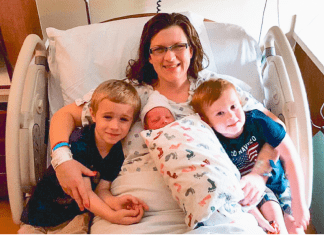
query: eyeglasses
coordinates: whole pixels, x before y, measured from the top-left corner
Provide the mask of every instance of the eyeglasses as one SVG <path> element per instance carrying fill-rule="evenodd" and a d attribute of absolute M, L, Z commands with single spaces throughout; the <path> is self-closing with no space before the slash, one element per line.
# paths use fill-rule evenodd
<path fill-rule="evenodd" d="M 175 44 L 169 47 L 159 46 L 152 48 L 149 49 L 149 53 L 155 56 L 161 56 L 163 55 L 169 50 L 177 54 L 181 53 L 182 52 L 188 48 L 188 43 L 177 43 L 179 44 Z"/>

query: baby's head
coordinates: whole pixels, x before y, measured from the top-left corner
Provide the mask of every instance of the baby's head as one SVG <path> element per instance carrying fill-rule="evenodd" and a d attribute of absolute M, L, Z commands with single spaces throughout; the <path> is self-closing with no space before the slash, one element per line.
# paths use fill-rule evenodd
<path fill-rule="evenodd" d="M 236 138 L 242 133 L 245 121 L 245 115 L 239 98 L 235 86 L 227 80 L 219 79 L 210 79 L 199 86 L 194 93 L 193 98 L 191 104 L 193 107 L 194 111 L 198 113 L 204 121 L 208 123 L 212 128 L 219 133 L 228 138 Z"/>
<path fill-rule="evenodd" d="M 105 143 L 114 144 L 125 137 L 133 123 L 138 119 L 141 106 L 141 101 L 136 89 L 132 85 L 120 80 L 109 80 L 100 84 L 93 93 L 90 105 L 90 112 L 93 120 L 96 124 L 95 130 L 96 138 L 102 139 Z"/>
<path fill-rule="evenodd" d="M 174 115 L 173 115 L 171 107 L 166 97 L 162 95 L 157 91 L 154 91 L 149 98 L 147 103 L 144 107 L 141 113 L 141 119 L 145 130 L 146 129 L 153 129 L 153 130 L 161 128 L 174 121 L 175 121 Z"/>

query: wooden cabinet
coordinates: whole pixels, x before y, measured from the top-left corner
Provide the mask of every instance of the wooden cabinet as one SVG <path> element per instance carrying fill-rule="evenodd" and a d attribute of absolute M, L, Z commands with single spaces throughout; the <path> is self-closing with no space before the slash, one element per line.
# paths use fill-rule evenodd
<path fill-rule="evenodd" d="M 3 110 L 0 110 L 0 197 L 6 197 L 8 194 L 7 188 L 6 171 L 6 166 L 5 161 L 6 163 L 5 154 L 5 135 L 6 119 L 6 115 L 7 113 L 6 108 L 6 104 L 2 103 L 1 105 L 4 107 L 0 107 Z"/>
<path fill-rule="evenodd" d="M 8 58 L 13 68 L 16 63 L 17 58 L 22 45 L 26 37 L 30 34 L 37 34 L 42 38 L 41 28 L 36 6 L 35 0 L 5 0 L 1 1 L 0 14 L 0 22 L 2 34 L 7 53 L 8 53 Z"/>

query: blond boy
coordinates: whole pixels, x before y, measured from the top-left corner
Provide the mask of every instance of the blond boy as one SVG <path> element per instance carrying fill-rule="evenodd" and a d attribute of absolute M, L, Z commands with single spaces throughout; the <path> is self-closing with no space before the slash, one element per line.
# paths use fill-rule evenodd
<path fill-rule="evenodd" d="M 148 206 L 144 202 L 137 198 L 130 195 L 126 195 L 119 197 L 114 197 L 110 192 L 111 183 L 118 175 L 124 160 L 124 155 L 122 149 L 121 140 L 128 134 L 129 130 L 133 123 L 138 117 L 140 109 L 140 99 L 135 89 L 129 84 L 120 80 L 109 80 L 99 85 L 94 92 L 91 101 L 90 111 L 94 123 L 81 129 L 76 130 L 72 133 L 69 143 L 61 142 L 54 145 L 52 153 L 52 163 L 53 167 L 49 167 L 44 177 L 37 186 L 34 193 L 23 211 L 21 219 L 23 223 L 18 233 L 40 233 L 52 232 L 57 228 L 60 233 L 82 233 L 87 232 L 88 224 L 83 221 L 80 226 L 80 216 L 83 212 L 79 208 L 77 204 L 69 195 L 65 194 L 58 182 L 54 170 L 60 161 L 60 154 L 66 150 L 66 146 L 70 146 L 73 157 L 71 155 L 71 161 L 77 161 L 87 167 L 96 172 L 96 177 L 83 177 L 90 200 L 89 211 L 113 223 L 124 224 L 132 224 L 140 221 L 144 213 L 144 210 L 148 210 Z"/>

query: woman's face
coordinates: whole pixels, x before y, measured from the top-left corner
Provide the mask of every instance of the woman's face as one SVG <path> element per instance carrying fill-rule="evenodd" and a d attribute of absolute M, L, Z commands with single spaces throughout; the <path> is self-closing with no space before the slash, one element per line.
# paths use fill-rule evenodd
<path fill-rule="evenodd" d="M 186 49 L 179 51 L 175 50 L 171 51 L 170 49 L 166 52 L 160 55 L 150 54 L 149 62 L 152 64 L 158 76 L 159 82 L 163 82 L 174 83 L 174 82 L 181 83 L 187 80 L 187 72 L 190 65 L 190 60 L 193 54 L 192 49 L 189 45 Z M 150 48 L 165 47 L 169 47 L 181 43 L 188 43 L 187 37 L 181 27 L 177 26 L 172 26 L 162 30 L 158 33 L 152 38 Z"/>

